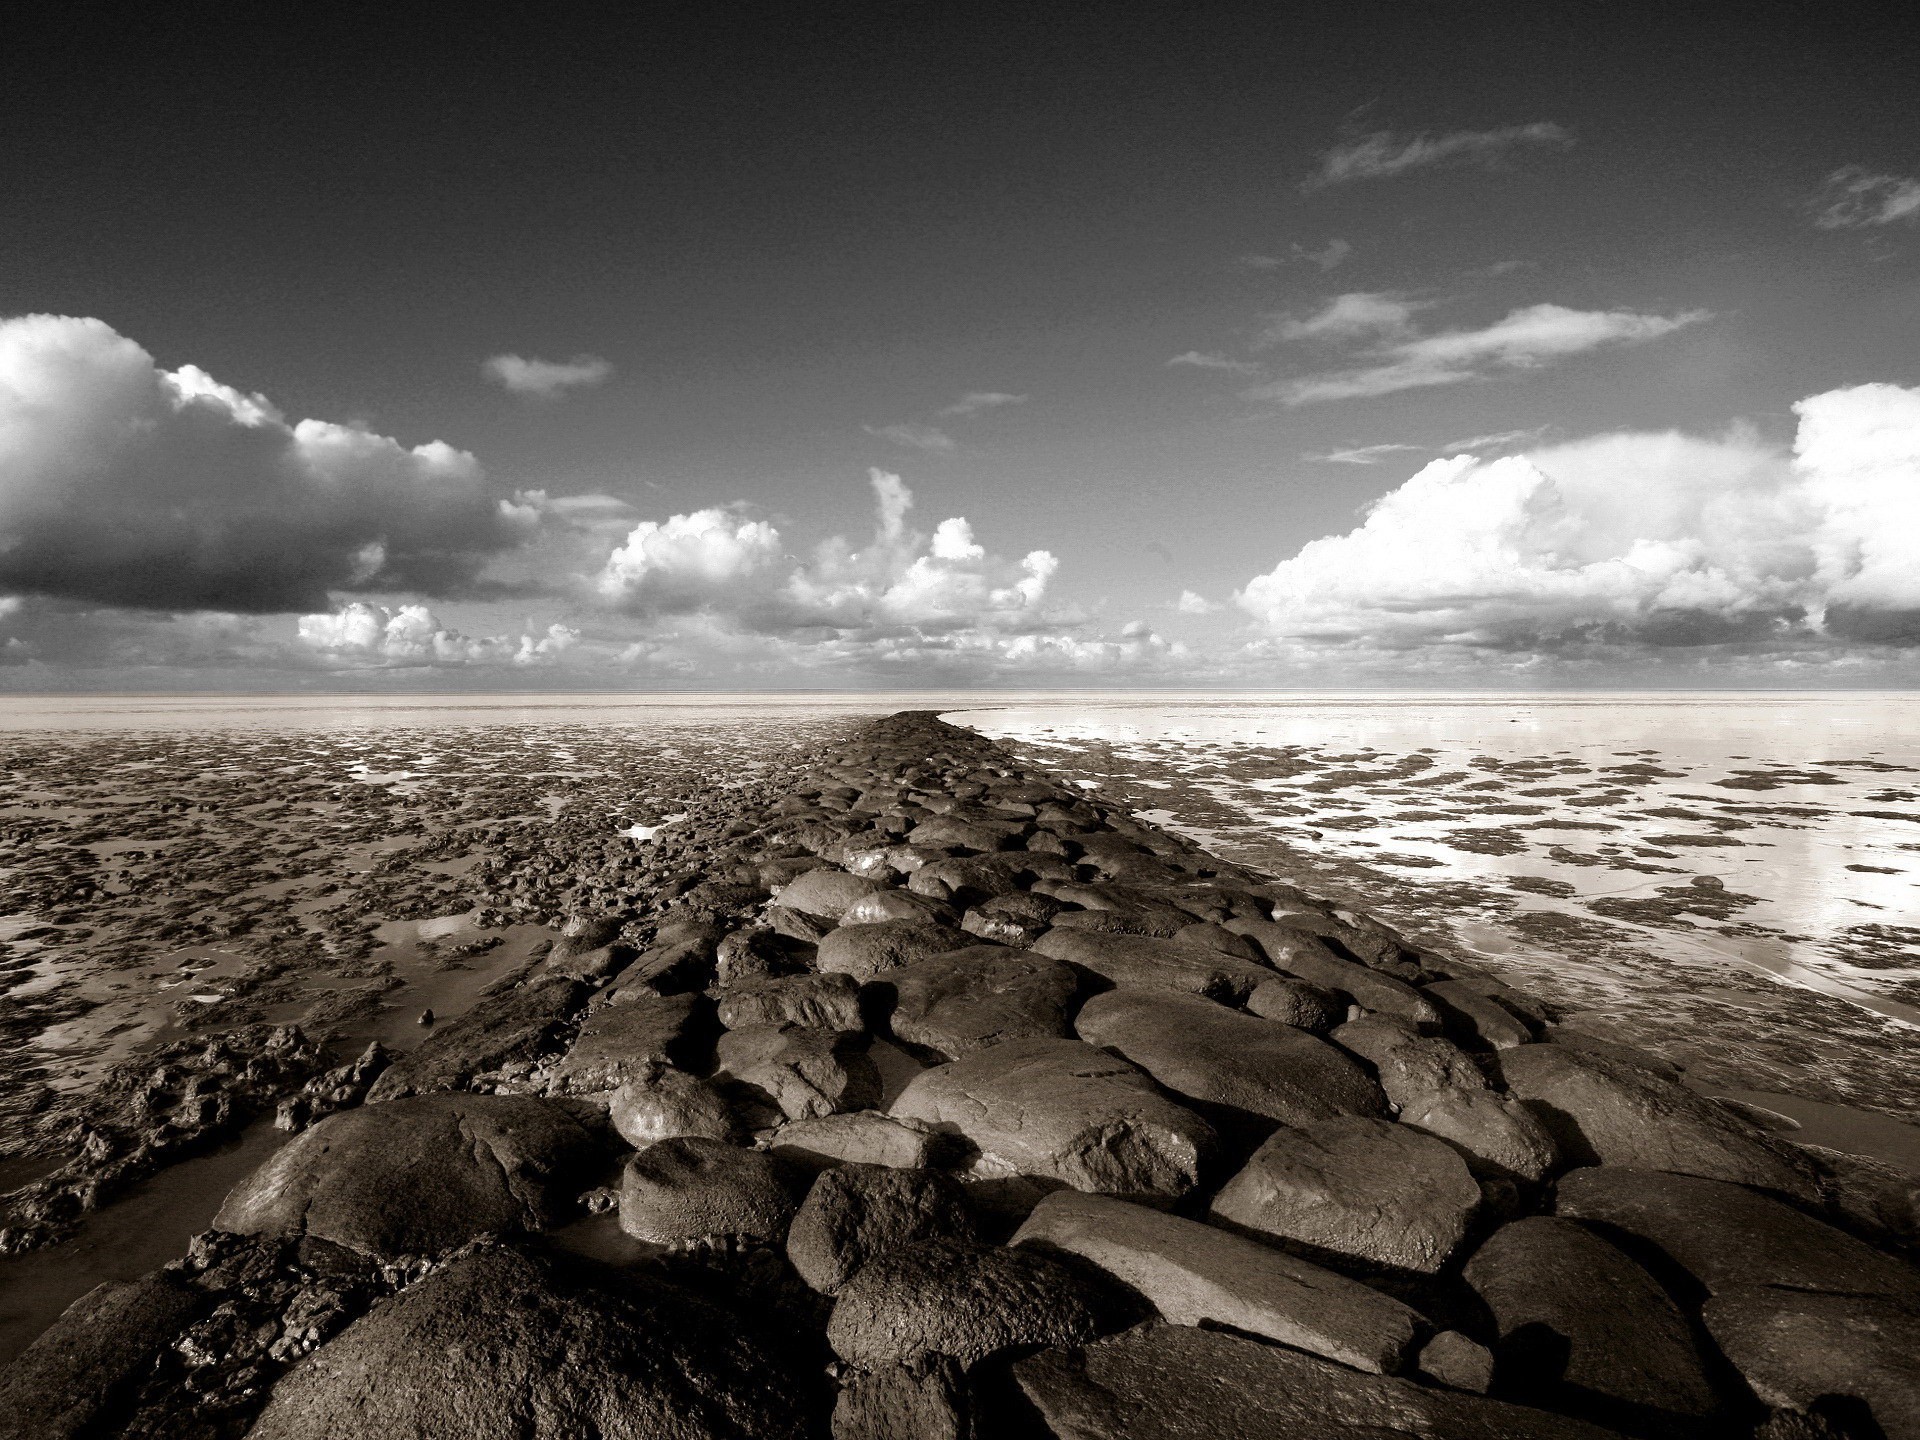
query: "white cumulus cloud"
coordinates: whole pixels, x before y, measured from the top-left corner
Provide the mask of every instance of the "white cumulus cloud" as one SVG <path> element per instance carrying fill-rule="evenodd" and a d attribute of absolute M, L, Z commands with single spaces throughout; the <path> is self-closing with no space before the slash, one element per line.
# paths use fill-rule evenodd
<path fill-rule="evenodd" d="M 300 616 L 296 633 L 300 644 L 336 663 L 346 666 L 402 667 L 488 665 L 532 666 L 551 662 L 578 642 L 579 631 L 556 623 L 539 634 L 471 636 L 444 626 L 426 605 L 405 604 L 392 608 L 354 601 L 334 612 Z"/>
<path fill-rule="evenodd" d="M 548 400 L 555 399 L 572 390 L 595 387 L 605 382 L 613 374 L 613 366 L 605 359 L 585 353 L 566 361 L 556 362 L 505 353 L 491 357 L 482 363 L 481 370 L 484 377 L 512 393 Z"/>

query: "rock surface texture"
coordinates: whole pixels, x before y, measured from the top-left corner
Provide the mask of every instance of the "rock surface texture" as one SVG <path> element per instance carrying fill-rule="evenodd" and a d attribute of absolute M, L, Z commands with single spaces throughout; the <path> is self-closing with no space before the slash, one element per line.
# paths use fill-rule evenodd
<path fill-rule="evenodd" d="M 552 914 L 558 942 L 384 1070 L 370 1063 L 287 1123 L 306 1126 L 239 1186 L 181 1259 L 87 1294 L 0 1376 L 0 1436 L 228 1440 L 701 1437 L 1133 1440 L 1673 1440 L 1920 1440 L 1920 1285 L 1909 1183 L 1794 1144 L 1684 1086 L 1669 1065 L 1590 1036 L 1498 978 L 1115 810 L 927 713 L 868 722 L 672 834 L 641 898 Z"/>

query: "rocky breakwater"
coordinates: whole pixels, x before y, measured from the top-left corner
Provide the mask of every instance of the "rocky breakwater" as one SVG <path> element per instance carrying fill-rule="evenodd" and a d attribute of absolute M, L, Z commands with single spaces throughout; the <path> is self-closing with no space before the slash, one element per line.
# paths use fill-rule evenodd
<path fill-rule="evenodd" d="M 361 1103 L 306 1127 L 236 1191 L 184 1259 L 86 1296 L 0 1379 L 0 1436 L 363 1437 L 1158 1437 L 1920 1437 L 1920 1296 L 1913 1181 L 1868 1163 L 1793 1145 L 1691 1089 L 1657 1060 L 1578 1033 L 1499 980 L 1014 766 L 994 745 L 922 713 L 863 726 L 769 806 L 722 817 L 679 841 L 679 866 L 642 909 L 575 916 L 541 966 L 384 1071 Z"/>

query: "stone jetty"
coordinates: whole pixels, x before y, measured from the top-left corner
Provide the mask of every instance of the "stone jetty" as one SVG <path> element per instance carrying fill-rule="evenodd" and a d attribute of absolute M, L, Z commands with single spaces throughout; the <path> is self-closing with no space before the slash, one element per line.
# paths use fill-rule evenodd
<path fill-rule="evenodd" d="M 862 725 L 776 796 L 663 833 L 653 888 L 628 907 L 554 917 L 556 941 L 532 968 L 402 1056 L 363 1055 L 340 1094 L 282 1110 L 293 1133 L 173 1264 L 85 1295 L 0 1377 L 0 1436 L 295 1440 L 607 1440 L 832 1436 L 847 1440 L 1213 1440 L 1759 1437 L 1788 1440 L 1920 1438 L 1920 1286 L 1914 1181 L 1873 1163 L 1789 1143 L 1745 1112 L 1699 1095 L 1657 1059 L 1579 1032 L 1494 976 L 1103 805 L 928 713 Z"/>

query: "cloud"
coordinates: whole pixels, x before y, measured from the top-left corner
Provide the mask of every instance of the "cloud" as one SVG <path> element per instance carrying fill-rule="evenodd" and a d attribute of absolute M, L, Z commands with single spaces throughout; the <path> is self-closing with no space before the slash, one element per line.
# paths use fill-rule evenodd
<path fill-rule="evenodd" d="M 1833 172 L 1812 202 L 1815 224 L 1822 229 L 1852 229 L 1874 227 L 1895 223 L 1920 221 L 1920 179 L 1871 172 L 1860 166 L 1845 166 Z"/>
<path fill-rule="evenodd" d="M 1241 374 L 1257 374 L 1260 367 L 1251 363 L 1213 354 L 1190 351 L 1174 357 L 1165 363 L 1169 366 L 1181 366 Z"/>
<path fill-rule="evenodd" d="M 512 393 L 547 400 L 557 399 L 570 390 L 597 387 L 613 374 L 613 366 L 607 360 L 585 353 L 564 362 L 553 362 L 509 353 L 493 356 L 482 363 L 482 376 Z"/>
<path fill-rule="evenodd" d="M 1529 429 L 1520 429 L 1482 434 L 1450 442 L 1438 448 L 1442 455 L 1451 455 L 1466 452 L 1478 452 L 1495 451 L 1531 443 L 1540 439 L 1551 427 L 1540 426 Z"/>
<path fill-rule="evenodd" d="M 1314 650 L 1567 654 L 1607 647 L 1642 653 L 1713 645 L 1752 655 L 1783 647 L 1920 646 L 1920 389 L 1865 384 L 1810 397 L 1795 406 L 1801 423 L 1790 455 L 1740 430 L 1715 440 L 1674 433 L 1604 435 L 1486 462 L 1469 454 L 1437 460 L 1373 504 L 1359 528 L 1309 543 L 1234 597 L 1275 638 Z"/>
<path fill-rule="evenodd" d="M 942 416 L 959 417 L 969 416 L 984 410 L 1027 403 L 1029 396 L 1002 392 L 980 391 L 969 392 L 939 412 Z"/>
<path fill-rule="evenodd" d="M 754 590 L 764 578 L 781 573 L 785 557 L 782 538 L 770 523 L 741 517 L 726 510 L 713 508 L 670 517 L 666 522 L 642 521 L 608 557 L 596 582 L 600 594 L 620 607 L 635 613 L 670 614 L 700 609 L 736 600 Z"/>
<path fill-rule="evenodd" d="M 1262 345 L 1301 340 L 1349 339 L 1372 335 L 1395 335 L 1407 332 L 1415 314 L 1433 302 L 1416 301 L 1392 292 L 1351 292 L 1334 297 L 1321 310 L 1303 320 L 1281 315 L 1261 338 Z"/>
<path fill-rule="evenodd" d="M 1510 153 L 1527 148 L 1561 149 L 1573 144 L 1573 136 L 1562 127 L 1549 121 L 1496 129 L 1402 136 L 1384 130 L 1352 138 L 1322 153 L 1318 170 L 1300 185 L 1306 192 L 1349 181 L 1394 177 L 1418 169 L 1456 165 L 1498 166 Z"/>
<path fill-rule="evenodd" d="M 1314 249 L 1297 242 L 1291 244 L 1286 255 L 1248 254 L 1239 257 L 1238 263 L 1245 268 L 1257 270 L 1269 270 L 1281 268 L 1291 263 L 1305 262 L 1314 264 L 1323 271 L 1330 270 L 1341 264 L 1352 253 L 1352 246 L 1345 239 L 1331 238 L 1322 248 Z"/>
<path fill-rule="evenodd" d="M 1247 392 L 1248 398 L 1279 401 L 1290 406 L 1353 398 L 1374 397 L 1411 389 L 1464 383 L 1500 373 L 1537 369 L 1577 354 L 1611 346 L 1644 343 L 1710 317 L 1706 311 L 1694 310 L 1668 316 L 1627 311 L 1582 311 L 1550 303 L 1517 309 L 1487 327 L 1419 335 L 1398 330 L 1405 317 L 1405 307 L 1385 296 L 1342 296 L 1318 315 L 1302 322 L 1282 321 L 1281 339 L 1356 337 L 1371 328 L 1386 338 L 1359 351 L 1365 363 L 1270 383 Z"/>
<path fill-rule="evenodd" d="M 1174 607 L 1180 614 L 1201 615 L 1215 613 L 1223 608 L 1219 603 L 1208 599 L 1191 590 L 1183 590 L 1175 603 Z"/>
<path fill-rule="evenodd" d="M 522 543 L 537 523 L 535 512 L 496 493 L 474 456 L 438 441 L 411 447 L 362 427 L 309 419 L 290 424 L 264 396 L 235 391 L 192 365 L 161 371 L 147 351 L 97 319 L 33 315 L 0 321 L 0 590 L 134 607 L 252 612 L 320 608 L 331 590 L 414 588 L 441 595 L 470 589 L 487 560 Z"/>
<path fill-rule="evenodd" d="M 903 422 L 880 427 L 862 426 L 866 433 L 889 441 L 902 447 L 929 453 L 951 454 L 957 447 L 957 442 L 949 435 L 934 426 L 908 422 Z"/>
<path fill-rule="evenodd" d="M 532 666 L 551 663 L 579 640 L 579 630 L 555 623 L 542 633 L 513 636 L 469 636 L 444 626 L 427 606 L 405 603 L 394 609 L 353 601 L 336 612 L 301 615 L 297 627 L 297 642 L 340 666 L 393 668 L 486 665 Z"/>
<path fill-rule="evenodd" d="M 1303 455 L 1303 459 L 1311 461 L 1352 465 L 1374 465 L 1395 454 L 1413 451 L 1422 447 L 1396 443 L 1382 443 L 1367 446 L 1316 454 Z"/>

